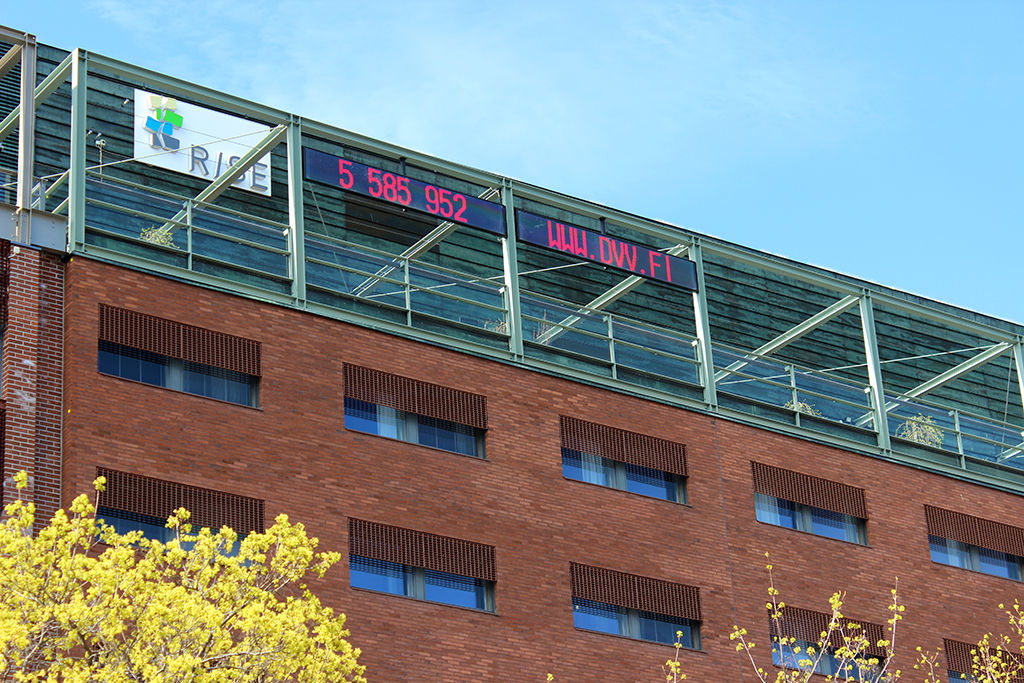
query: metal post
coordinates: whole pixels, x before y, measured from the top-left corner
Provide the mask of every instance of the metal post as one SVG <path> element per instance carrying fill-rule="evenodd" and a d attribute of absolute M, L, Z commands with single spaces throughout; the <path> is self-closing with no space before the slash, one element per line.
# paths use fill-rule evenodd
<path fill-rule="evenodd" d="M 506 223 L 506 235 L 502 240 L 502 249 L 507 310 L 507 331 L 509 335 L 510 351 L 514 358 L 522 360 L 524 356 L 519 282 L 515 216 L 513 191 L 510 179 L 505 178 L 503 182 L 502 193 L 502 201 L 505 207 Z"/>
<path fill-rule="evenodd" d="M 690 247 L 689 255 L 696 265 L 697 281 L 698 290 L 693 293 L 693 303 L 697 338 L 699 343 L 698 352 L 700 356 L 701 368 L 704 390 L 704 402 L 710 410 L 718 410 L 717 398 L 712 346 L 704 275 L 701 240 L 695 240 Z"/>
<path fill-rule="evenodd" d="M 950 413 L 954 419 L 954 424 L 956 432 L 956 439 L 958 448 L 958 452 L 960 456 L 960 464 L 961 468 L 966 469 L 966 465 L 965 461 L 962 435 L 960 425 L 959 414 L 959 410 L 951 410 Z"/>
<path fill-rule="evenodd" d="M 865 290 L 860 298 L 860 311 L 865 354 L 872 400 L 874 424 L 877 436 L 877 442 L 879 447 L 887 451 L 891 450 L 891 446 L 888 425 L 884 389 L 878 352 L 878 348 L 873 313 L 873 307 L 870 292 Z"/>
<path fill-rule="evenodd" d="M 304 243 L 304 207 L 302 165 L 302 132 L 301 119 L 295 116 L 288 126 L 287 137 L 289 206 L 289 232 L 288 237 L 290 256 L 290 269 L 292 277 L 292 294 L 297 305 L 303 307 L 306 297 Z"/>
<path fill-rule="evenodd" d="M 611 314 L 605 314 L 607 332 L 611 365 L 612 378 L 617 380 L 617 371 L 615 347 L 613 318 Z"/>
<path fill-rule="evenodd" d="M 1019 394 L 1022 404 L 1024 408 L 1024 342 L 1021 337 L 1018 337 L 1013 347 L 1013 351 L 1015 366 L 1018 380 Z"/>
<path fill-rule="evenodd" d="M 85 242 L 86 176 L 86 124 L 88 59 L 86 53 L 76 48 L 72 54 L 72 87 L 71 98 L 72 102 L 71 123 L 71 157 L 69 181 L 69 227 L 68 252 L 84 249 Z"/>
<path fill-rule="evenodd" d="M 791 400 L 793 409 L 795 412 L 795 423 L 797 427 L 801 427 L 801 422 L 800 418 L 801 408 L 798 394 L 796 386 L 795 366 L 791 365 L 787 365 L 791 392 Z"/>
<path fill-rule="evenodd" d="M 16 205 L 18 214 L 17 238 L 20 243 L 31 244 L 31 222 L 32 192 L 34 176 L 34 142 L 36 67 L 36 44 L 34 36 L 26 34 L 21 52 L 21 71 L 20 104 L 21 110 L 18 145 L 18 172 Z"/>

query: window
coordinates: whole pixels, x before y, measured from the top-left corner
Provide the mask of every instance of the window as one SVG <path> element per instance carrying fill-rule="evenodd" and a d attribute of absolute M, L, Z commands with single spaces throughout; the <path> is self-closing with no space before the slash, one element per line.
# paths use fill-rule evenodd
<path fill-rule="evenodd" d="M 760 522 L 803 531 L 827 537 L 866 545 L 866 508 L 863 489 L 791 471 L 752 462 L 756 519 Z"/>
<path fill-rule="evenodd" d="M 560 415 L 563 476 L 567 478 L 619 489 L 675 502 L 686 502 L 686 486 L 687 466 L 685 448 L 682 444 Z"/>
<path fill-rule="evenodd" d="M 931 559 L 935 562 L 977 571 L 996 576 L 1020 581 L 1024 572 L 1024 529 L 952 511 L 925 505 Z"/>
<path fill-rule="evenodd" d="M 840 620 L 839 628 L 834 629 L 829 642 L 822 642 L 822 635 L 827 632 L 832 617 L 831 613 L 818 612 L 790 606 L 782 608 L 779 620 L 769 619 L 769 625 L 773 664 L 783 668 L 804 670 L 817 660 L 813 673 L 836 676 L 844 672 L 839 669 L 844 663 L 833 653 L 843 644 L 842 629 L 852 622 L 861 626 L 856 632 L 864 634 L 868 642 L 863 655 L 867 658 L 885 658 L 885 651 L 876 644 L 884 638 L 885 632 L 881 625 L 854 619 Z"/>
<path fill-rule="evenodd" d="M 573 623 L 576 628 L 667 644 L 679 643 L 686 648 L 700 649 L 700 623 L 701 619 L 699 588 L 605 569 L 572 563 L 570 567 L 572 588 Z"/>
<path fill-rule="evenodd" d="M 841 662 L 828 647 L 822 656 L 818 658 L 819 646 L 815 643 L 798 640 L 790 643 L 787 639 L 787 643 L 783 645 L 773 638 L 772 647 L 772 660 L 774 665 L 791 669 L 804 669 L 808 662 L 818 661 L 813 669 L 815 673 L 835 676 L 840 673 L 839 669 Z"/>
<path fill-rule="evenodd" d="M 755 492 L 756 520 L 770 524 L 795 529 L 829 537 L 866 545 L 866 537 L 864 520 L 848 515 L 784 500 Z"/>
<path fill-rule="evenodd" d="M 475 457 L 484 458 L 484 433 L 486 429 L 486 397 L 357 366 L 345 364 L 344 425 L 349 429 L 406 441 Z"/>
<path fill-rule="evenodd" d="M 257 342 L 101 304 L 97 363 L 99 372 L 158 386 L 248 406 L 257 406 L 261 348 Z"/>
<path fill-rule="evenodd" d="M 239 541 L 250 532 L 263 532 L 264 504 L 262 500 L 200 488 L 98 467 L 95 474 L 106 478 L 105 490 L 97 494 L 97 516 L 104 519 L 120 533 L 141 530 L 146 538 L 166 543 L 174 537 L 174 531 L 165 527 L 167 520 L 176 509 L 184 507 L 192 514 L 189 520 L 194 531 L 203 528 L 218 530 L 227 525 L 239 535 Z M 237 542 L 230 554 L 236 554 L 239 548 Z"/>
<path fill-rule="evenodd" d="M 360 520 L 350 519 L 350 586 L 486 611 L 495 612 L 494 586 L 495 582 L 494 547 Z"/>

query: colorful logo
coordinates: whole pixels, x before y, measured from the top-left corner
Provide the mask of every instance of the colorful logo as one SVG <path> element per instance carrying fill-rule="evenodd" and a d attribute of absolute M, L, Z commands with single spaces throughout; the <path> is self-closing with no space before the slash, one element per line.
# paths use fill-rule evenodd
<path fill-rule="evenodd" d="M 149 108 L 153 113 L 148 116 L 144 127 L 150 134 L 150 143 L 153 148 L 176 152 L 180 147 L 180 142 L 177 138 L 173 137 L 174 129 L 183 126 L 183 117 L 175 111 L 178 106 L 177 100 L 173 98 L 167 98 L 157 95 L 149 95 Z"/>

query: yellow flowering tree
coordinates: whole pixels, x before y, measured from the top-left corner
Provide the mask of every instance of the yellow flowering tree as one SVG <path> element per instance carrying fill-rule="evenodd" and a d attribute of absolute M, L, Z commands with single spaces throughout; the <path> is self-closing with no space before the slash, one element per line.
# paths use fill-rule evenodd
<path fill-rule="evenodd" d="M 144 538 L 140 532 L 121 534 L 95 519 L 95 509 L 84 494 L 74 501 L 69 512 L 59 511 L 45 528 L 33 536 L 34 505 L 18 500 L 6 506 L 7 519 L 0 527 L 0 677 L 31 683 L 127 683 L 137 681 L 152 683 L 308 683 L 365 682 L 356 649 L 349 644 L 344 615 L 325 608 L 304 583 L 307 573 L 319 577 L 340 558 L 338 553 L 316 552 L 317 539 L 307 537 L 301 524 L 292 525 L 283 514 L 267 532 L 250 534 L 239 543 L 236 534 L 228 528 L 190 533 L 187 510 L 178 510 L 167 523 L 177 537 L 165 544 Z M 16 478 L 20 489 L 26 484 L 24 472 Z"/>

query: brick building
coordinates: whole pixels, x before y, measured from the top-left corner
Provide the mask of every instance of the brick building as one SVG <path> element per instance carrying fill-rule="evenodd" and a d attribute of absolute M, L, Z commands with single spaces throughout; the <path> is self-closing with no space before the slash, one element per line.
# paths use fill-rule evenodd
<path fill-rule="evenodd" d="M 996 605 L 1018 597 L 1024 553 L 1024 346 L 1024 327 L 760 252 L 404 149 L 80 50 L 68 53 L 4 28 L 0 91 L 3 191 L 3 306 L 4 494 L 19 469 L 31 474 L 29 494 L 45 514 L 68 502 L 101 472 L 111 483 L 97 504 L 116 525 L 160 533 L 160 519 L 182 504 L 204 525 L 257 531 L 283 511 L 347 558 L 318 587 L 325 602 L 344 611 L 372 681 L 541 680 L 548 670 L 561 680 L 653 680 L 680 630 L 687 646 L 680 655 L 690 680 L 751 680 L 727 636 L 735 623 L 766 643 L 764 551 L 771 550 L 792 633 L 813 641 L 833 591 L 848 590 L 847 615 L 878 631 L 895 575 L 907 610 L 900 643 L 946 649 L 951 672 L 969 667 L 966 645 L 1006 625 Z"/>

